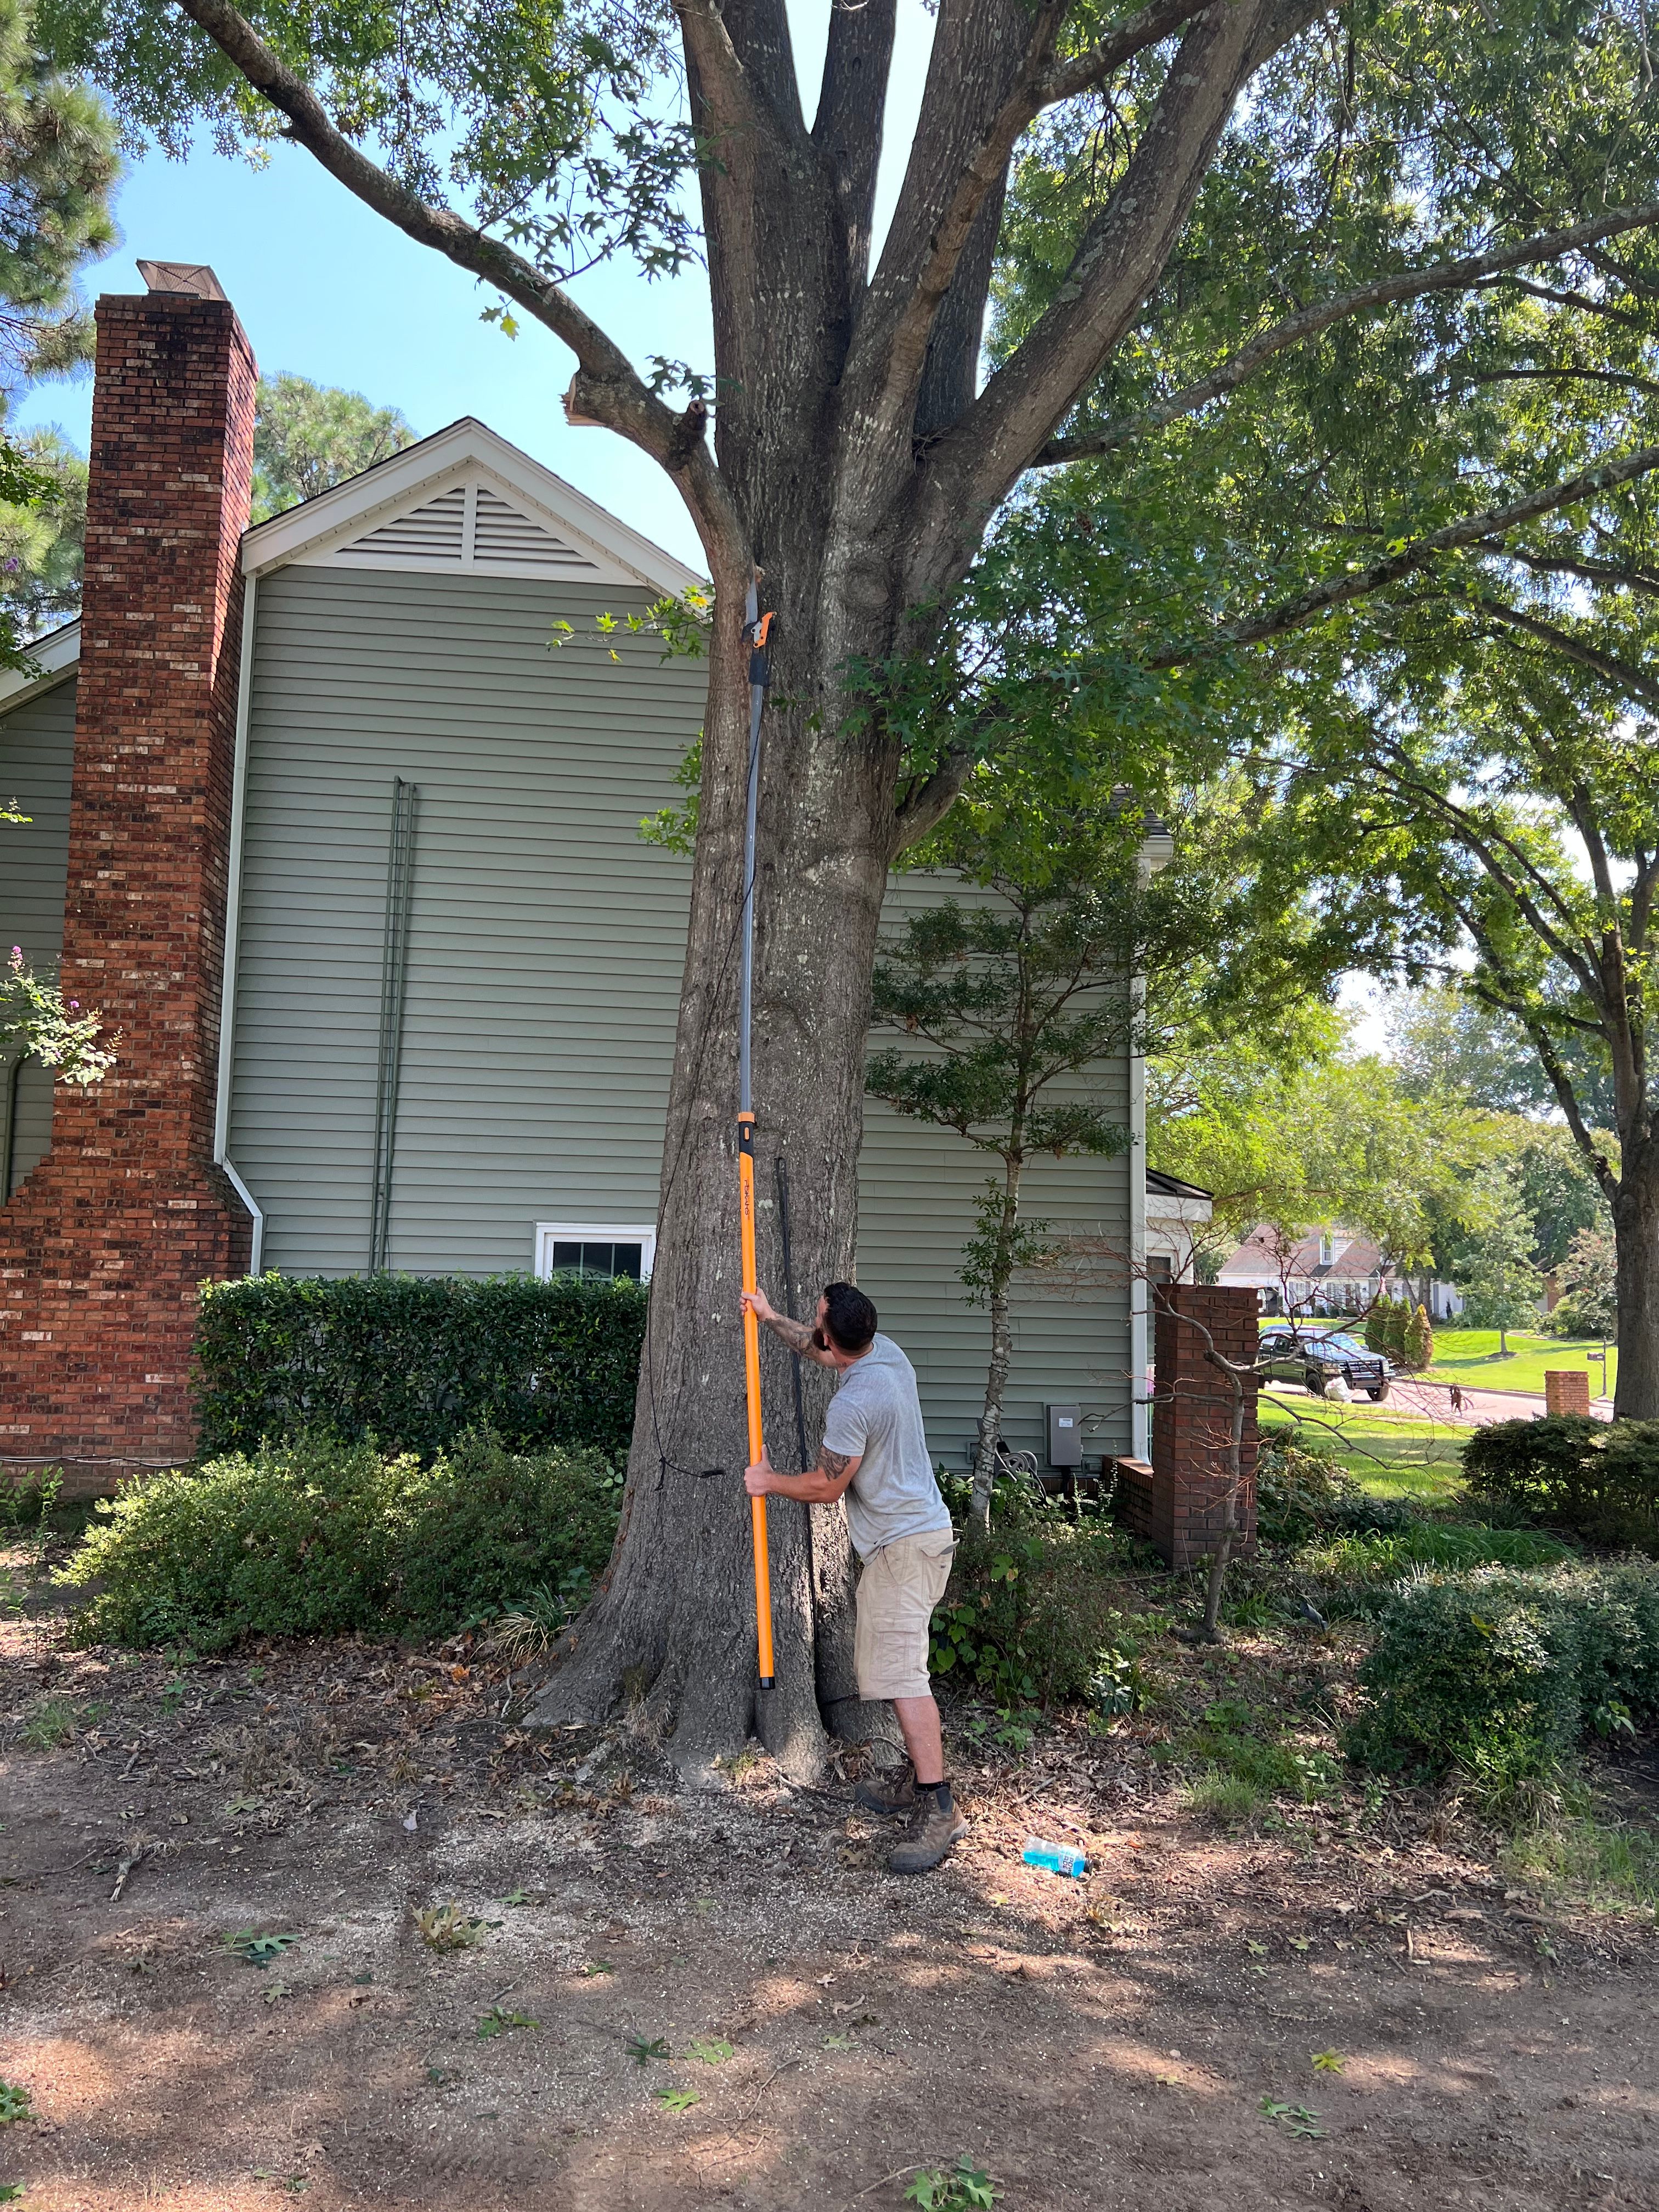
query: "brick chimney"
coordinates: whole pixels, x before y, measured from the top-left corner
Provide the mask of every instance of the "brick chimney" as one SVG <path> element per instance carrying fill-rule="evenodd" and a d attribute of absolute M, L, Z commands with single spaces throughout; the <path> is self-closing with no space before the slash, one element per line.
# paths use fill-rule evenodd
<path fill-rule="evenodd" d="M 0 1212 L 0 1455 L 9 1462 L 63 1460 L 70 1489 L 106 1489 L 120 1468 L 187 1457 L 193 1447 L 187 1380 L 197 1284 L 246 1267 L 249 1221 L 212 1158 L 242 592 L 238 550 L 249 512 L 257 365 L 238 319 L 208 269 L 145 264 L 149 295 L 100 299 L 61 984 L 66 996 L 100 1011 L 118 1060 L 100 1086 L 57 1088 L 51 1152 Z"/>

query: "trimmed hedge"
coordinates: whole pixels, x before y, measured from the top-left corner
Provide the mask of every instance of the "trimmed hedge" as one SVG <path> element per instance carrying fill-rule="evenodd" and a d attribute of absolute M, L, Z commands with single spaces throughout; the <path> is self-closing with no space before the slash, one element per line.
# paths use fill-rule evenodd
<path fill-rule="evenodd" d="M 1659 1566 L 1639 1559 L 1609 1566 L 1571 1565 L 1534 1573 L 1491 1568 L 1425 1578 L 1404 1585 L 1382 1616 L 1376 1644 L 1358 1672 L 1371 1702 L 1344 1738 L 1349 1755 L 1377 1770 L 1437 1776 L 1457 1765 L 1492 1792 L 1547 1771 L 1592 1731 L 1608 1736 L 1659 1710 Z"/>
<path fill-rule="evenodd" d="M 1557 1415 L 1538 1419 L 1498 1423 L 1476 1431 L 1463 1449 L 1463 1467 L 1471 1493 L 1606 1542 L 1659 1546 L 1659 1422 L 1623 1420 L 1607 1423 L 1584 1415 Z"/>
<path fill-rule="evenodd" d="M 556 1610 L 604 1568 L 614 1537 L 621 1481 L 599 1453 L 512 1454 L 489 1435 L 472 1434 L 426 1467 L 412 1455 L 386 1456 L 370 1445 L 318 1438 L 156 1476 L 98 1504 L 94 1525 L 58 1579 L 72 1586 L 99 1585 L 75 1620 L 75 1640 L 143 1647 L 182 1644 L 204 1652 L 221 1650 L 246 1636 L 359 1632 L 434 1637 L 513 1609 Z"/>
<path fill-rule="evenodd" d="M 403 1276 L 289 1278 L 269 1274 L 203 1288 L 195 1340 L 201 1461 L 323 1431 L 350 1443 L 372 1437 L 388 1448 L 430 1458 L 475 1428 L 487 1428 L 517 1451 L 591 1447 L 620 1459 L 628 1450 L 648 1293 L 631 1282 L 514 1275 L 486 1279 Z"/>

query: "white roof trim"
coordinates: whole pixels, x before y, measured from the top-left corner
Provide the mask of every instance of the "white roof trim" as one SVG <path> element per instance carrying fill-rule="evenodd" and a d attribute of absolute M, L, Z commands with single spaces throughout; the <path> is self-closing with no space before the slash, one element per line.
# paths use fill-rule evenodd
<path fill-rule="evenodd" d="M 599 574 L 590 580 L 645 586 L 654 592 L 679 593 L 702 584 L 703 579 L 475 418 L 468 416 L 319 496 L 248 531 L 243 540 L 243 572 L 252 576 L 298 562 L 323 564 L 398 511 L 421 505 L 456 483 L 481 475 L 492 480 L 511 501 L 592 559 Z"/>
<path fill-rule="evenodd" d="M 35 677 L 15 669 L 0 672 L 0 702 L 9 705 L 19 704 L 24 697 L 49 689 L 75 672 L 81 652 L 81 625 L 78 620 L 62 628 L 25 649 L 42 672 Z"/>

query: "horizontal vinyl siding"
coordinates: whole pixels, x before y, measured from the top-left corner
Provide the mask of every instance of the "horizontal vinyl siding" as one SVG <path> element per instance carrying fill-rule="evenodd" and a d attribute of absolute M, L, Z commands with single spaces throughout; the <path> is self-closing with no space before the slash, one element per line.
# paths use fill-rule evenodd
<path fill-rule="evenodd" d="M 626 607 L 613 586 L 295 568 L 259 582 L 250 720 L 230 1153 L 267 1213 L 266 1262 L 288 1273 L 350 1273 L 367 1266 L 386 870 L 394 775 L 420 790 L 389 1260 L 410 1272 L 482 1273 L 532 1266 L 537 1221 L 651 1222 L 656 1214 L 661 1137 L 684 957 L 689 867 L 638 839 L 637 821 L 675 796 L 673 772 L 701 720 L 705 670 L 633 643 L 620 667 L 591 646 L 547 651 L 551 623 Z M 982 1395 L 988 1330 L 957 1279 L 986 1162 L 966 1145 L 870 1104 L 863 1165 L 860 1276 L 920 1370 L 933 1449 L 958 1465 Z M 1043 1400 L 1081 1397 L 1089 1413 L 1123 1407 L 1127 1299 L 1120 1285 L 1020 1293 L 1007 1425 L 1015 1443 L 1040 1449 Z M 1127 1236 L 1127 1164 L 1122 1160 L 1044 1164 L 1032 1172 L 1032 1210 L 1110 1241 Z M 903 877 L 889 896 L 892 916 L 943 890 Z M 1128 1415 L 1116 1409 L 1087 1448 L 1127 1449 Z"/>
<path fill-rule="evenodd" d="M 651 1220 L 655 1212 L 661 1129 L 683 961 L 689 867 L 638 839 L 637 821 L 673 795 L 672 773 L 701 721 L 704 669 L 629 643 L 621 666 L 591 644 L 548 650 L 553 622 L 624 610 L 627 596 L 610 586 L 294 568 L 260 582 L 252 691 L 231 1152 L 268 1214 L 268 1262 L 287 1272 L 353 1272 L 367 1265 L 384 905 L 392 777 L 413 781 L 419 791 L 390 1254 L 395 1269 L 482 1273 L 532 1266 L 537 1220 Z"/>
<path fill-rule="evenodd" d="M 19 945 L 28 966 L 36 972 L 54 970 L 62 949 L 72 772 L 76 684 L 72 676 L 0 714 L 0 803 L 13 800 L 28 820 L 21 823 L 0 822 L 0 962 Z M 54 1099 L 52 1075 L 35 1060 L 16 1066 L 17 1049 L 0 1047 L 0 1202 L 15 1191 L 49 1150 Z"/>
<path fill-rule="evenodd" d="M 38 969 L 55 963 L 62 950 L 76 689 L 72 677 L 8 711 L 0 710 L 0 802 L 16 799 L 19 811 L 33 818 L 22 824 L 0 823 L 0 958 L 9 957 L 11 946 L 20 945 L 30 966 Z"/>

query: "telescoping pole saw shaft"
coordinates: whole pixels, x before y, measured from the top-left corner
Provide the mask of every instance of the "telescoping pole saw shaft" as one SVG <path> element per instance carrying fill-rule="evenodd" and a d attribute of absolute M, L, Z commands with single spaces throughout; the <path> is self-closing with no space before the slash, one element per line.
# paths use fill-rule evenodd
<path fill-rule="evenodd" d="M 759 616 L 757 580 L 752 574 L 746 595 L 745 617 L 750 647 L 750 731 L 741 926 L 738 1149 L 742 1286 L 748 1292 L 757 1289 L 754 1145 L 750 1036 L 752 1001 L 753 927 L 761 720 L 768 674 L 764 647 L 772 617 Z M 773 1687 L 774 1672 L 767 1501 L 762 1497 L 750 1499 L 759 1677 L 762 1691 Z M 745 1305 L 743 1317 L 749 1455 L 751 1464 L 764 1457 L 757 1321 L 753 1311 Z"/>

